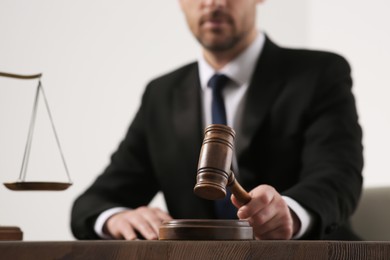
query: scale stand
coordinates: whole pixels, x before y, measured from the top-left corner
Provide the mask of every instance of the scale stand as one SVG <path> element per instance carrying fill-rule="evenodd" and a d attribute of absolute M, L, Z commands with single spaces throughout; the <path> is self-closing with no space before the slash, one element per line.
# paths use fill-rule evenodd
<path fill-rule="evenodd" d="M 22 75 L 6 73 L 0 72 L 0 77 L 6 77 L 10 78 L 26 80 L 33 79 L 38 79 L 38 84 L 36 92 L 30 124 L 22 164 L 19 177 L 16 182 L 3 183 L 7 188 L 14 191 L 35 191 L 39 190 L 52 191 L 58 191 L 67 189 L 72 183 L 68 169 L 61 147 L 58 136 L 56 131 L 51 113 L 49 107 L 48 103 L 41 81 L 42 74 L 30 75 Z M 33 182 L 25 181 L 31 147 L 38 105 L 39 99 L 39 94 L 42 94 L 47 112 L 51 123 L 52 128 L 56 141 L 67 176 L 69 182 Z"/>

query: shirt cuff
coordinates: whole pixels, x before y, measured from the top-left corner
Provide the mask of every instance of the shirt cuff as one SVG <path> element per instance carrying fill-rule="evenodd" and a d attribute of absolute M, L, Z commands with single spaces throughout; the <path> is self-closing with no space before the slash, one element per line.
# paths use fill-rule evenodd
<path fill-rule="evenodd" d="M 286 196 L 282 196 L 282 197 L 287 204 L 290 209 L 295 212 L 301 223 L 300 230 L 294 235 L 292 239 L 298 239 L 302 237 L 309 229 L 312 223 L 313 218 L 312 217 L 309 212 L 296 201 L 295 200 L 291 198 Z"/>
<path fill-rule="evenodd" d="M 104 239 L 112 239 L 112 237 L 104 233 L 103 230 L 104 225 L 109 218 L 115 214 L 126 210 L 129 208 L 121 207 L 115 207 L 113 208 L 112 208 L 102 212 L 98 217 L 95 223 L 94 228 L 95 233 L 101 238 Z"/>

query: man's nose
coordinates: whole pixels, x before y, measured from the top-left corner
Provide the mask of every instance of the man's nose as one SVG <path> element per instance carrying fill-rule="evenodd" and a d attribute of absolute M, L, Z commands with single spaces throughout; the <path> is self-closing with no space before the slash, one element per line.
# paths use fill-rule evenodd
<path fill-rule="evenodd" d="M 228 0 L 203 0 L 205 6 L 220 7 L 225 7 L 227 3 Z"/>

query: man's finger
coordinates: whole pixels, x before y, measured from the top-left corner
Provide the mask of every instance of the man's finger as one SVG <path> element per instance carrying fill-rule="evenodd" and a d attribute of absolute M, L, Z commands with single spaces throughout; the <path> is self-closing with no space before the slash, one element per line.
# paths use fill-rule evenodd
<path fill-rule="evenodd" d="M 123 239 L 128 240 L 136 240 L 137 238 L 137 236 L 133 229 L 129 223 L 126 223 L 128 224 L 123 226 L 125 227 L 121 229 L 121 234 L 123 238 Z"/>

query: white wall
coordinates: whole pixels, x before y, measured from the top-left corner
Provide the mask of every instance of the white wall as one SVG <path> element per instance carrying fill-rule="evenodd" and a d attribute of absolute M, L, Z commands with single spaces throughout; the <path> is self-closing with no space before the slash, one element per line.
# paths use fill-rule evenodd
<path fill-rule="evenodd" d="M 198 47 L 187 29 L 176 1 L 99 1 L 1 0 L 0 5 L 0 71 L 26 74 L 43 72 L 42 82 L 47 94 L 57 129 L 74 184 L 71 188 L 62 192 L 13 192 L 0 187 L 0 225 L 16 225 L 21 227 L 25 234 L 25 240 L 73 240 L 69 228 L 70 207 L 75 197 L 82 192 L 105 167 L 112 152 L 118 144 L 138 107 L 145 84 L 152 78 L 194 59 L 198 54 Z M 334 1 L 294 1 L 268 0 L 260 9 L 259 24 L 273 40 L 284 46 L 320 48 L 344 53 L 353 65 L 356 85 L 355 91 L 364 128 L 367 164 L 365 171 L 367 185 L 390 185 L 389 167 L 386 163 L 386 149 L 389 141 L 386 134 L 390 128 L 386 113 L 389 108 L 385 100 L 387 79 L 385 71 L 389 52 L 384 48 L 390 44 L 386 27 L 389 22 L 384 13 L 388 4 L 384 1 L 375 1 L 375 10 L 370 11 L 363 3 L 348 1 L 341 3 Z M 0 78 L 0 178 L 2 182 L 16 180 L 20 168 L 31 110 L 36 81 L 21 81 Z M 40 107 L 27 178 L 31 180 L 45 179 L 66 181 L 65 175 L 45 111 Z"/>
<path fill-rule="evenodd" d="M 333 0 L 324 1 L 317 0 L 310 2 L 309 25 L 309 40 L 306 45 L 313 48 L 320 48 L 341 53 L 350 61 L 353 70 L 354 90 L 357 100 L 361 123 L 364 131 L 365 159 L 365 166 L 364 173 L 366 186 L 382 186 L 390 184 L 390 167 L 389 163 L 390 135 L 390 119 L 389 115 L 390 109 L 390 80 L 389 76 L 390 70 L 390 17 L 388 13 L 390 9 L 390 2 L 385 0 L 374 0 L 369 2 L 361 0 L 345 0 L 341 1 Z"/>

